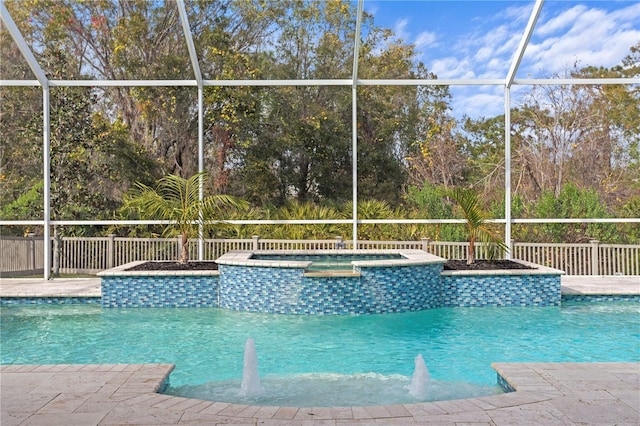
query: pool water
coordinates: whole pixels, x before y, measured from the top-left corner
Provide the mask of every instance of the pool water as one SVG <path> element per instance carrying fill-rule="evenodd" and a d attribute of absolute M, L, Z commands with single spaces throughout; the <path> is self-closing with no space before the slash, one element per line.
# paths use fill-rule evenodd
<path fill-rule="evenodd" d="M 254 254 L 250 259 L 257 260 L 284 261 L 309 261 L 314 262 L 306 269 L 311 270 L 352 269 L 351 261 L 366 261 L 393 260 L 405 259 L 401 254 L 359 254 L 303 254 Z"/>
<path fill-rule="evenodd" d="M 98 363 L 176 363 L 166 394 L 241 403 L 300 406 L 359 405 L 417 402 L 406 390 L 413 372 L 415 356 L 421 354 L 426 363 L 431 379 L 427 394 L 422 400 L 455 399 L 498 393 L 496 374 L 489 364 L 493 362 L 640 362 L 640 303 L 565 303 L 562 307 L 524 308 L 442 308 L 409 313 L 359 316 L 295 316 L 248 313 L 209 308 L 197 309 L 106 309 L 93 305 L 28 305 L 6 306 L 1 309 L 1 363 L 6 364 Z M 254 338 L 264 395 L 241 398 L 239 391 L 242 377 L 244 344 L 248 338 Z"/>

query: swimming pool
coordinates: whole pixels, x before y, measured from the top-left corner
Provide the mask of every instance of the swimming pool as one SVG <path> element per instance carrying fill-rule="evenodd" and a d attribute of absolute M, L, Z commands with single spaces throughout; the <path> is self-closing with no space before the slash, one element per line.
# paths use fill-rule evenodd
<path fill-rule="evenodd" d="M 167 393 L 184 396 L 241 403 L 299 406 L 360 405 L 418 402 L 404 389 L 410 382 L 416 355 L 421 354 L 427 365 L 432 381 L 425 400 L 464 398 L 499 392 L 491 362 L 559 362 L 640 361 L 640 303 L 565 303 L 562 307 L 490 308 L 441 308 L 408 313 L 354 316 L 294 316 L 238 312 L 212 308 L 195 309 L 103 309 L 96 305 L 34 306 L 17 305 L 1 308 L 1 363 L 7 364 L 96 363 L 176 363 Z M 245 342 L 250 336 L 255 342 L 264 395 L 250 398 L 239 396 Z"/>

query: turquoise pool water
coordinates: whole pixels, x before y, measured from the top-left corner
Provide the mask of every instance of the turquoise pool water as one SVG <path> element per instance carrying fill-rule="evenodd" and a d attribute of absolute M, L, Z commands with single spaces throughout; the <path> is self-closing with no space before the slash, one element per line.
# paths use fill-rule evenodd
<path fill-rule="evenodd" d="M 405 258 L 399 254 L 307 254 L 254 254 L 251 259 L 260 260 L 285 261 L 309 261 L 314 262 L 306 269 L 311 270 L 319 270 L 352 269 L 351 261 L 358 261 L 396 260 Z"/>
<path fill-rule="evenodd" d="M 355 316 L 292 316 L 246 313 L 215 309 L 105 309 L 90 305 L 24 305 L 1 307 L 0 355 L 2 364 L 100 363 L 176 363 L 167 393 L 200 398 L 250 403 L 288 405 L 355 405 L 416 402 L 405 389 L 413 373 L 415 356 L 422 354 L 430 373 L 431 382 L 426 400 L 462 398 L 499 392 L 491 362 L 553 362 L 640 361 L 640 303 L 567 303 L 563 307 L 527 308 L 442 308 L 402 314 Z M 250 336 L 255 342 L 264 395 L 252 398 L 240 397 L 238 393 L 242 376 L 244 343 Z"/>

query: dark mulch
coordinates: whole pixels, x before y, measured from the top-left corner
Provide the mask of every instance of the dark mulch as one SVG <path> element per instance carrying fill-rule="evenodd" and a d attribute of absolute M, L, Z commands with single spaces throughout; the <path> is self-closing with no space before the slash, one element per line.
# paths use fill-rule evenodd
<path fill-rule="evenodd" d="M 178 262 L 160 261 L 149 261 L 127 269 L 127 271 L 183 271 L 198 270 L 196 271 L 205 270 L 218 270 L 218 265 L 212 261 L 191 261 L 183 264 Z"/>
<path fill-rule="evenodd" d="M 149 261 L 127 269 L 129 271 L 169 271 L 210 270 L 217 270 L 218 266 L 214 261 L 191 261 L 184 264 L 177 262 L 163 261 L 165 262 Z M 467 265 L 466 260 L 449 260 L 444 265 L 444 270 L 493 270 L 516 269 L 536 269 L 510 260 L 500 260 L 490 261 L 479 259 L 481 260 L 475 260 L 473 264 Z"/>
<path fill-rule="evenodd" d="M 449 260 L 444 265 L 444 270 L 494 270 L 517 269 L 535 269 L 535 268 L 524 265 L 520 263 L 509 260 L 497 260 L 491 261 L 479 259 L 481 260 L 476 260 L 470 265 L 468 265 L 466 260 Z"/>

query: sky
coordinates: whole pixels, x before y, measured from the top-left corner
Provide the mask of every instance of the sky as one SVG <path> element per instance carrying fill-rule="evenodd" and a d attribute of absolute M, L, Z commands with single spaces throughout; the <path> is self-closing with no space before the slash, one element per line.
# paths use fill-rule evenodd
<path fill-rule="evenodd" d="M 374 16 L 376 26 L 393 29 L 397 37 L 408 43 L 414 44 L 420 60 L 441 79 L 504 79 L 522 39 L 535 2 L 531 0 L 464 1 L 460 0 L 439 1 L 435 0 L 364 0 L 364 10 Z M 630 52 L 630 47 L 640 42 L 640 1 L 621 0 L 591 1 L 547 0 L 544 4 L 533 33 L 515 78 L 538 78 L 563 77 L 576 65 L 580 68 L 588 65 L 608 67 L 619 65 Z M 502 87 L 480 86 L 466 87 L 452 86 L 454 116 L 466 114 L 474 118 L 496 116 L 504 113 L 504 91 Z M 512 98 L 517 105 L 518 94 L 527 90 L 527 86 L 519 88 L 514 86 Z"/>

